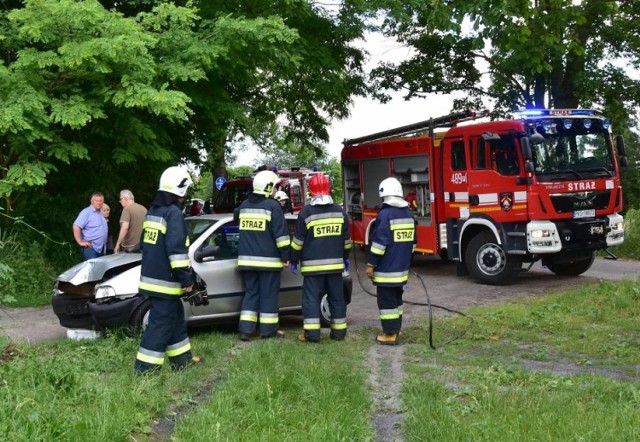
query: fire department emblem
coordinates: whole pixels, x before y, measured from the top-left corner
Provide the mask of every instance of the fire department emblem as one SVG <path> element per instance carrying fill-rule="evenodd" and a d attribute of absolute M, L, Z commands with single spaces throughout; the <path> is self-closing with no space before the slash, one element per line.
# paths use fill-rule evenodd
<path fill-rule="evenodd" d="M 510 192 L 504 192 L 500 194 L 500 205 L 503 211 L 510 211 L 513 205 L 513 194 Z"/>

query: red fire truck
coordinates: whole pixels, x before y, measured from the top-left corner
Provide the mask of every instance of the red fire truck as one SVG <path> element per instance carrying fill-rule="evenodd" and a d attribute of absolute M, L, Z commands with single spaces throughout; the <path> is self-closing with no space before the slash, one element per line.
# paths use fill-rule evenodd
<path fill-rule="evenodd" d="M 298 167 L 292 167 L 289 169 L 280 169 L 274 166 L 271 170 L 277 174 L 280 179 L 276 186 L 279 189 L 283 190 L 288 196 L 291 201 L 294 212 L 299 212 L 306 203 L 307 183 L 309 178 L 316 174 L 322 173 L 315 167 L 311 169 L 307 169 Z M 214 203 L 213 209 L 214 213 L 231 213 L 252 191 L 252 184 L 253 176 L 249 176 L 238 179 L 226 181 L 221 188 Z M 267 170 L 266 166 L 262 166 L 255 171 Z"/>
<path fill-rule="evenodd" d="M 593 263 L 595 251 L 623 243 L 624 237 L 622 198 L 618 165 L 626 165 L 623 138 L 616 136 L 617 161 L 612 140 L 610 122 L 595 111 L 581 109 L 577 110 L 524 110 L 511 120 L 476 122 L 481 116 L 470 112 L 460 112 L 346 141 L 341 154 L 345 208 L 350 218 L 350 227 L 354 242 L 366 247 L 370 241 L 377 213 L 382 203 L 378 195 L 378 184 L 390 175 L 399 178 L 417 223 L 417 253 L 438 254 L 444 259 L 458 261 L 458 274 L 470 274 L 479 282 L 498 285 L 507 283 L 538 260 L 557 275 L 578 275 L 588 270 Z"/>

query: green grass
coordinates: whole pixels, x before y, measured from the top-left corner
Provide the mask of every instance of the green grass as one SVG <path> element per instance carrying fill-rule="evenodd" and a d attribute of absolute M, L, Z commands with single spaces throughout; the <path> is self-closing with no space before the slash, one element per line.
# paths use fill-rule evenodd
<path fill-rule="evenodd" d="M 466 337 L 434 352 L 427 347 L 425 330 L 418 327 L 405 335 L 415 344 L 407 347 L 408 361 L 402 397 L 407 412 L 404 429 L 408 441 L 436 440 L 441 441 L 475 440 L 492 441 L 531 440 L 562 441 L 640 440 L 640 390 L 640 333 L 638 326 L 640 315 L 640 286 L 638 282 L 625 281 L 621 283 L 605 283 L 547 297 L 494 307 L 480 308 L 468 312 L 476 319 Z M 460 319 L 446 321 L 439 331 L 443 335 L 452 334 L 468 323 Z"/>
<path fill-rule="evenodd" d="M 242 350 L 230 368 L 225 382 L 213 396 L 195 412 L 179 423 L 175 440 L 248 441 L 361 441 L 372 440 L 373 435 L 370 423 L 371 402 L 366 391 L 366 369 L 362 364 L 364 350 L 368 345 L 364 340 L 352 338 L 346 341 L 337 343 L 326 340 L 318 344 L 302 344 L 292 340 L 250 343 L 251 347 Z"/>
<path fill-rule="evenodd" d="M 55 343 L 30 346 L 4 346 L 0 368 L 0 430 L 3 440 L 19 440 L 42 441 L 59 440 L 108 441 L 127 440 L 132 433 L 149 433 L 152 417 L 164 415 L 169 404 L 186 402 L 198 393 L 199 389 L 207 379 L 225 368 L 221 354 L 228 352 L 232 341 L 232 337 L 211 333 L 194 336 L 192 346 L 209 361 L 203 371 L 189 370 L 175 372 L 165 369 L 159 376 L 137 377 L 133 374 L 133 364 L 139 340 L 120 335 L 94 341 L 82 341 L 62 340 Z"/>
<path fill-rule="evenodd" d="M 94 341 L 64 341 L 28 346 L 0 340 L 0 431 L 3 440 L 145 441 L 149 440 L 276 441 L 375 441 L 377 399 L 389 393 L 369 384 L 373 329 L 351 330 L 345 342 L 331 342 L 325 335 L 319 344 L 298 343 L 293 332 L 283 340 L 258 340 L 238 346 L 235 333 L 204 329 L 190 332 L 195 353 L 204 356 L 203 364 L 178 373 L 166 368 L 157 376 L 134 377 L 132 367 L 139 340 L 116 334 Z M 640 440 L 640 328 L 640 282 L 625 281 L 617 283 L 608 282 L 512 304 L 472 309 L 473 324 L 464 318 L 435 319 L 435 351 L 429 348 L 426 320 L 403 330 L 402 430 L 405 441 L 504 441 L 523 440 L 565 441 Z M 392 377 L 392 353 L 381 347 L 376 368 L 379 376 Z M 442 347 L 440 343 L 464 330 L 467 335 Z M 156 424 L 166 418 L 176 423 L 169 431 Z"/>

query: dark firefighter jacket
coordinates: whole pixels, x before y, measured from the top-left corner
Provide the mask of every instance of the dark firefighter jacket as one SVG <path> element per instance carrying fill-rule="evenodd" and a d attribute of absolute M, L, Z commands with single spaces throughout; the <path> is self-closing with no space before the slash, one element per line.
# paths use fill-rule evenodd
<path fill-rule="evenodd" d="M 348 258 L 351 247 L 351 243 L 347 217 L 342 208 L 334 203 L 324 205 L 308 205 L 299 213 L 291 246 L 292 250 L 291 262 L 296 264 L 299 260 L 301 264 L 300 270 L 304 275 L 337 273 L 341 273 L 344 269 L 344 261 Z"/>
<path fill-rule="evenodd" d="M 401 286 L 407 283 L 412 255 L 417 239 L 415 233 L 415 220 L 408 208 L 398 208 L 383 204 L 375 222 L 373 239 L 371 243 L 368 258 L 368 264 L 374 265 L 374 284 L 384 286 Z"/>
<path fill-rule="evenodd" d="M 193 278 L 188 253 L 188 241 L 187 228 L 176 196 L 159 190 L 145 218 L 141 240 L 142 256 L 141 278 L 139 284 L 140 293 L 144 295 L 168 298 L 180 297 L 183 293 L 182 288 L 193 284 Z"/>
<path fill-rule="evenodd" d="M 280 204 L 274 200 L 258 194 L 252 193 L 234 212 L 234 219 L 238 222 L 240 236 L 238 254 L 238 266 L 240 270 L 280 271 L 283 267 L 283 261 L 289 261 L 290 237 L 286 221 Z"/>

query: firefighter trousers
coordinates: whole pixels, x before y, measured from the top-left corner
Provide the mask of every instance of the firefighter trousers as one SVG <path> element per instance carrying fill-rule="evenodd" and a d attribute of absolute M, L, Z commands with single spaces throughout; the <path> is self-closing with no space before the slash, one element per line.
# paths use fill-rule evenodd
<path fill-rule="evenodd" d="M 239 333 L 255 334 L 259 321 L 259 332 L 262 337 L 271 337 L 276 335 L 278 328 L 279 321 L 278 317 L 279 303 L 279 296 L 281 276 L 281 271 L 263 271 L 243 270 L 242 272 L 245 284 L 245 294 L 242 302 L 241 313 L 239 324 Z"/>
<path fill-rule="evenodd" d="M 377 302 L 379 310 L 382 327 L 384 333 L 397 333 L 401 330 L 403 310 L 403 302 L 402 298 L 403 294 L 403 286 L 377 286 Z"/>
<path fill-rule="evenodd" d="M 150 297 L 151 303 L 148 325 L 143 334 L 135 362 L 134 369 L 137 373 L 160 369 L 164 362 L 165 355 L 169 357 L 172 367 L 176 369 L 182 368 L 191 362 L 192 358 L 191 348 L 187 332 L 187 327 L 184 315 L 183 301 L 177 297 L 171 299 L 155 297 Z"/>
<path fill-rule="evenodd" d="M 344 339 L 347 330 L 346 313 L 346 305 L 344 295 L 342 277 L 342 273 L 327 274 L 304 276 L 302 306 L 304 322 L 304 335 L 307 340 L 314 341 L 319 340 L 320 334 L 321 300 L 325 292 L 328 298 L 329 308 L 331 315 L 331 325 L 330 338 L 338 340 Z"/>

